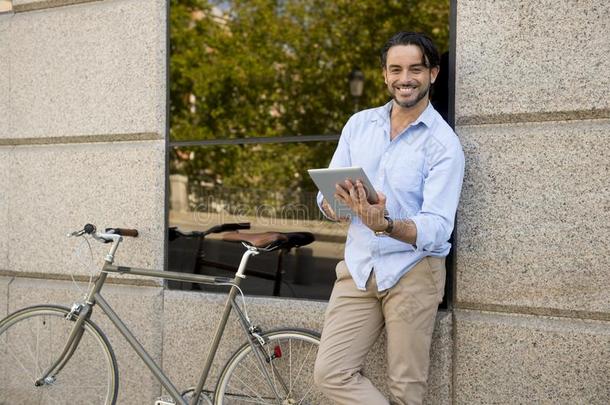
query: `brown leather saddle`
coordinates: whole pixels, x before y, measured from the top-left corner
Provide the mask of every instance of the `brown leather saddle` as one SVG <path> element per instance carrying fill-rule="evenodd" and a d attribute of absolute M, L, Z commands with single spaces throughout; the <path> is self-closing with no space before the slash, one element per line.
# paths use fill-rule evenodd
<path fill-rule="evenodd" d="M 315 238 L 313 234 L 308 232 L 295 232 L 287 233 L 277 232 L 249 233 L 232 232 L 223 234 L 223 240 L 231 242 L 240 242 L 250 246 L 262 249 L 268 251 L 279 249 L 284 249 L 289 250 L 295 247 L 305 246 L 313 242 Z"/>

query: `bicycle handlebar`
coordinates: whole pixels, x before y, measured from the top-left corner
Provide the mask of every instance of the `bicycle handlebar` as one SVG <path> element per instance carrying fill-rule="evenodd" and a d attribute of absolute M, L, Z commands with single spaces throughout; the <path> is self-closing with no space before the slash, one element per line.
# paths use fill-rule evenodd
<path fill-rule="evenodd" d="M 138 230 L 134 229 L 120 228 L 106 228 L 105 232 L 107 233 L 116 234 L 122 236 L 137 237 L 139 233 L 138 234 Z"/>
<path fill-rule="evenodd" d="M 95 239 L 102 238 L 105 242 L 109 242 L 112 240 L 103 236 L 104 234 L 108 235 L 113 235 L 133 237 L 137 237 L 139 234 L 138 230 L 134 229 L 122 228 L 106 228 L 103 234 L 98 234 L 96 226 L 92 224 L 87 223 L 82 230 L 73 232 L 68 236 L 80 236 L 84 234 L 92 235 Z"/>
<path fill-rule="evenodd" d="M 224 223 L 226 224 L 217 225 L 210 228 L 203 233 L 205 234 L 216 233 L 220 233 L 229 231 L 233 231 L 241 229 L 250 229 L 251 227 L 250 223 Z"/>
<path fill-rule="evenodd" d="M 188 232 L 182 231 L 176 227 L 171 227 L 168 229 L 169 233 L 169 240 L 172 241 L 179 237 L 204 237 L 212 233 L 220 233 L 230 231 L 234 231 L 242 229 L 250 229 L 251 226 L 250 223 L 226 223 L 224 224 L 216 225 L 204 231 L 194 231 Z"/>
<path fill-rule="evenodd" d="M 224 224 L 216 225 L 204 231 L 199 231 L 185 232 L 181 231 L 175 227 L 169 228 L 170 234 L 170 240 L 174 240 L 177 236 L 188 237 L 204 237 L 209 234 L 214 233 L 219 233 L 244 229 L 250 229 L 250 223 L 226 223 Z M 121 228 L 106 228 L 104 233 L 113 235 L 133 237 L 137 237 L 139 233 L 137 229 Z M 101 236 L 96 233 L 97 229 L 95 225 L 87 223 L 82 230 L 71 233 L 70 236 L 79 236 L 84 234 L 88 234 L 94 236 Z"/>

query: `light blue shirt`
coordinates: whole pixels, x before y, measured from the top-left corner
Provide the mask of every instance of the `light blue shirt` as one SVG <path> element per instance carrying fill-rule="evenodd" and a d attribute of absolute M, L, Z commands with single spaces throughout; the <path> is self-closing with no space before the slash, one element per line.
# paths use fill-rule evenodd
<path fill-rule="evenodd" d="M 387 198 L 386 207 L 390 217 L 396 221 L 411 219 L 417 226 L 416 246 L 388 237 L 378 237 L 356 217 L 351 219 L 345 249 L 345 261 L 358 289 L 364 290 L 371 271 L 375 271 L 378 291 L 390 288 L 425 256 L 445 257 L 450 249 L 449 240 L 453 227 L 464 174 L 464 155 L 459 140 L 453 130 L 430 104 L 416 120 L 390 142 L 390 114 L 393 101 L 383 106 L 358 112 L 350 118 L 344 128 L 329 167 L 362 167 L 375 189 L 384 193 Z M 319 192 L 317 204 L 321 205 L 322 196 Z"/>

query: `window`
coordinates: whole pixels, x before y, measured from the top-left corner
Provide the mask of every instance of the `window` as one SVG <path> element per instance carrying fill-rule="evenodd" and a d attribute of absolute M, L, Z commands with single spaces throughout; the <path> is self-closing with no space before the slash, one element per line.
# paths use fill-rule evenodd
<path fill-rule="evenodd" d="M 277 255 L 259 255 L 252 260 L 252 269 L 244 287 L 249 294 L 276 295 L 303 298 L 327 299 L 335 279 L 334 266 L 342 258 L 346 228 L 323 219 L 315 203 L 316 189 L 307 174 L 307 169 L 328 166 L 342 127 L 354 111 L 384 104 L 388 99 L 379 64 L 378 52 L 386 39 L 403 28 L 431 33 L 442 52 L 449 47 L 449 1 L 421 0 L 408 9 L 402 2 L 290 0 L 273 2 L 253 0 L 243 1 L 171 0 L 170 14 L 170 196 L 169 225 L 189 230 L 202 230 L 221 222 L 252 222 L 252 231 L 278 230 L 287 232 L 306 231 L 314 233 L 317 241 L 282 258 L 285 269 L 278 293 Z M 205 274 L 229 275 L 226 270 L 208 265 L 219 261 L 237 265 L 243 248 L 210 235 L 200 246 L 197 241 L 176 239 L 169 242 L 169 269 L 199 272 Z M 170 288 L 195 288 L 183 283 L 169 283 Z"/>
<path fill-rule="evenodd" d="M 279 252 L 262 254 L 251 259 L 243 286 L 251 294 L 288 296 L 298 298 L 328 298 L 334 278 L 334 267 L 342 257 L 347 226 L 324 220 L 316 205 L 316 187 L 303 169 L 326 165 L 336 145 L 335 141 L 315 141 L 310 142 L 228 144 L 188 147 L 174 147 L 171 152 L 173 165 L 170 176 L 171 206 L 169 219 L 170 225 L 186 230 L 204 230 L 221 223 L 251 223 L 252 232 L 278 231 L 283 232 L 313 232 L 317 241 L 293 251 L 281 258 L 284 274 L 278 273 Z M 184 270 L 222 276 L 231 276 L 230 270 L 214 267 L 212 263 L 224 263 L 236 268 L 244 250 L 243 245 L 222 241 L 222 234 L 211 234 L 200 245 L 198 240 L 183 238 L 170 241 L 169 269 L 177 271 Z M 188 284 L 171 283 L 169 287 L 214 289 L 207 286 L 195 286 Z"/>

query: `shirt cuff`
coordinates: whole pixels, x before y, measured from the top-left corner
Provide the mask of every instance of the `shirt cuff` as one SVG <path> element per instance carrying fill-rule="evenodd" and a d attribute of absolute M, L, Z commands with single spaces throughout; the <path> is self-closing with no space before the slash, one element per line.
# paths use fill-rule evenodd
<path fill-rule="evenodd" d="M 419 215 L 413 217 L 409 219 L 415 223 L 416 229 L 416 237 L 415 250 L 421 252 L 432 246 L 434 244 L 434 240 L 432 236 L 433 233 L 430 228 L 431 224 L 429 223 L 430 219 L 423 216 Z"/>
<path fill-rule="evenodd" d="M 323 196 L 321 192 L 318 192 L 317 197 L 317 204 L 321 213 L 322 213 L 324 217 L 332 221 L 333 220 L 329 217 L 328 217 L 326 213 L 322 207 Z"/>

